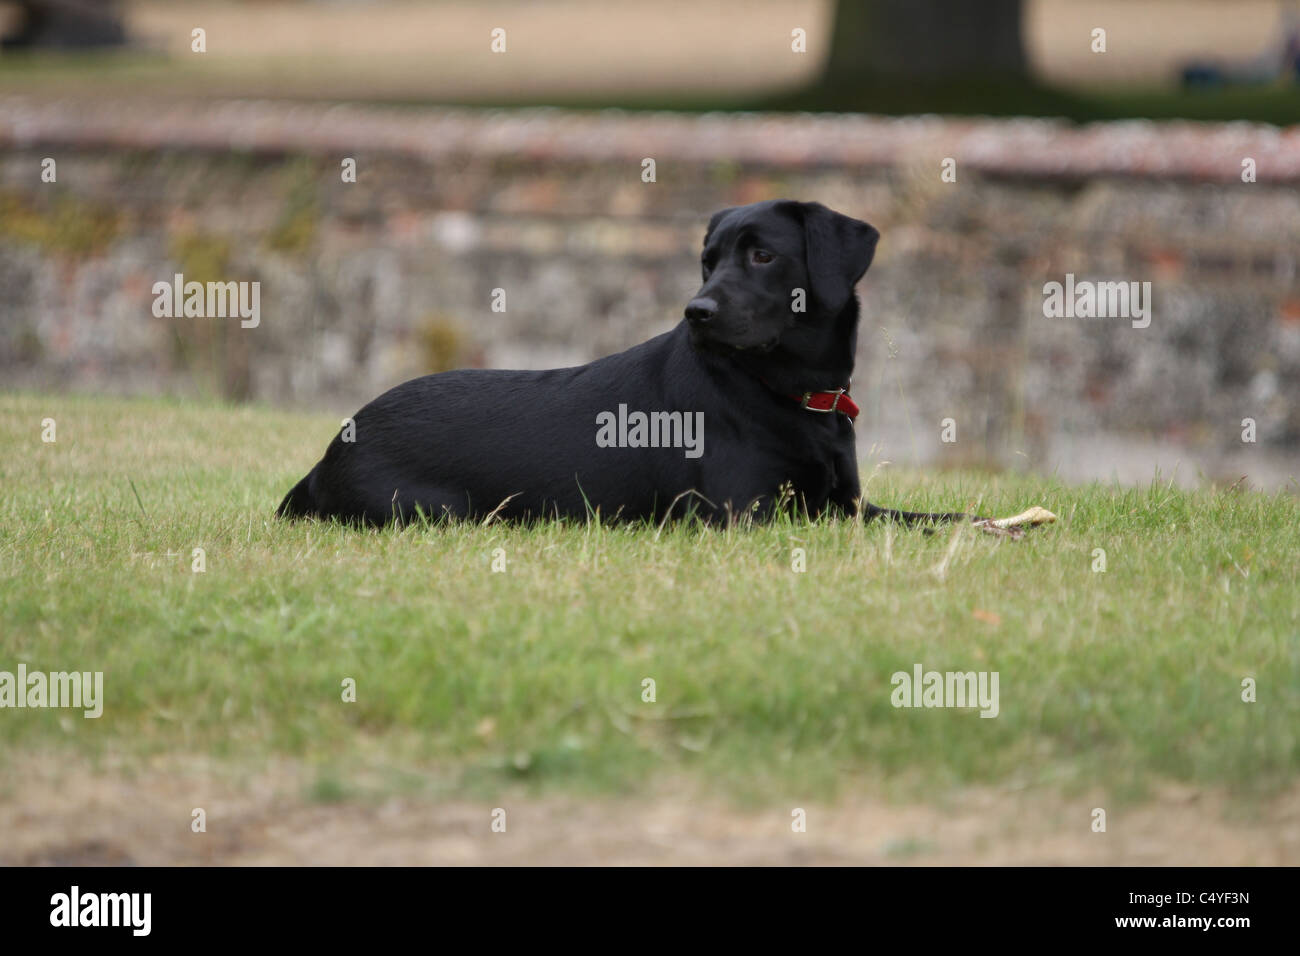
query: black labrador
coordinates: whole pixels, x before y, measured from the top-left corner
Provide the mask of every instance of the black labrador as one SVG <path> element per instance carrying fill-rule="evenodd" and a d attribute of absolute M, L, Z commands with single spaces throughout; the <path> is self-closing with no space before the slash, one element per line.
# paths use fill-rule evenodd
<path fill-rule="evenodd" d="M 853 426 L 857 408 L 849 394 L 860 312 L 854 288 L 872 261 L 879 234 L 874 227 L 816 204 L 778 199 L 720 211 L 709 221 L 702 258 L 703 284 L 676 328 L 624 352 L 578 367 L 543 371 L 459 370 L 417 378 L 397 386 L 362 408 L 332 441 L 321 461 L 286 495 L 276 514 L 283 517 L 308 516 L 379 525 L 417 517 L 534 519 L 552 517 L 660 520 L 693 512 L 706 520 L 770 516 L 774 509 L 792 507 L 813 516 L 829 510 L 856 515 L 861 495 Z M 966 519 L 967 515 L 900 512 L 861 502 L 866 514 L 909 522 Z"/>

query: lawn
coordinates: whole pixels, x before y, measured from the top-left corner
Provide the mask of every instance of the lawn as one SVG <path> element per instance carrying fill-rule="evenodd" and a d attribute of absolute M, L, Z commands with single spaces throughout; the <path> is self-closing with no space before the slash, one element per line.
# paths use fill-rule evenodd
<path fill-rule="evenodd" d="M 377 532 L 272 519 L 277 499 L 313 462 L 338 423 L 324 416 L 156 401 L 2 394 L 0 414 L 0 669 L 104 671 L 104 708 L 98 721 L 51 709 L 3 711 L 3 755 L 57 755 L 66 763 L 196 753 L 235 763 L 286 758 L 314 768 L 309 797 L 347 799 L 360 763 L 378 773 L 376 787 L 401 789 L 417 767 L 446 796 L 490 795 L 518 785 L 537 792 L 636 794 L 656 779 L 688 779 L 751 805 L 792 789 L 831 802 L 865 778 L 898 797 L 930 796 L 968 785 L 1100 790 L 1136 801 L 1170 780 L 1254 798 L 1288 789 L 1300 768 L 1300 590 L 1296 562 L 1300 501 L 1237 490 L 1181 491 L 1156 480 L 1147 488 L 1073 487 L 1034 477 L 957 473 L 925 476 L 874 469 L 872 499 L 910 508 L 977 507 L 1001 515 L 1042 503 L 1062 518 L 1014 542 L 963 529 L 932 534 L 843 520 L 726 529 L 548 524 L 535 527 L 435 525 Z M 993 720 L 968 709 L 898 709 L 891 705 L 892 673 L 924 669 L 999 672 L 1000 710 Z M 1242 702 L 1242 680 L 1257 680 L 1257 702 Z M 805 549 L 807 572 L 793 571 L 793 548 Z M 41 441 L 44 418 L 55 419 L 55 443 Z M 343 701 L 345 679 L 355 680 L 356 702 Z M 644 700 L 644 679 L 654 680 L 655 701 Z"/>
<path fill-rule="evenodd" d="M 1162 0 L 1156 3 L 1027 1 L 1023 36 L 1031 81 L 989 86 L 966 76 L 932 84 L 909 81 L 871 85 L 817 82 L 829 50 L 834 6 L 825 0 L 717 0 L 709 4 L 662 0 L 652 5 L 569 2 L 414 3 L 373 0 L 365 4 L 233 3 L 222 0 L 131 0 L 126 5 L 132 46 L 112 52 L 7 51 L 0 58 L 0 89 L 39 97 L 256 98 L 407 104 L 693 111 L 750 110 L 1064 117 L 1077 122 L 1138 118 L 1260 122 L 1286 126 L 1300 121 L 1300 87 L 1289 80 L 1194 91 L 1179 88 L 1180 71 L 1188 62 L 1248 63 L 1282 42 L 1278 11 L 1266 0 L 1225 6 L 1200 0 Z M 1110 30 L 1111 46 L 1104 57 L 1089 51 L 1090 34 L 1100 21 Z M 492 54 L 489 35 L 494 28 L 509 28 L 507 54 Z M 791 51 L 791 28 L 807 30 L 808 54 Z M 205 53 L 193 52 L 192 29 L 206 29 Z"/>

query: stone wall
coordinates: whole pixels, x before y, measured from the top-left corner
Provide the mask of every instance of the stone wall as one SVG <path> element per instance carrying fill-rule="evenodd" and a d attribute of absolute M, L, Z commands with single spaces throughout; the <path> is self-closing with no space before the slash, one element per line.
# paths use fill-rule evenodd
<path fill-rule="evenodd" d="M 0 96 L 0 377 L 7 388 L 214 396 L 324 409 L 342 415 L 405 377 L 456 365 L 539 367 L 577 363 L 629 346 L 674 325 L 698 283 L 698 249 L 709 214 L 719 208 L 777 196 L 812 199 L 874 223 L 883 233 L 875 263 L 860 287 L 864 316 L 854 391 L 864 409 L 858 428 L 861 452 L 903 464 L 986 464 L 1088 477 L 1149 481 L 1154 471 L 1280 487 L 1300 469 L 1300 128 L 1127 123 L 1078 129 L 1056 122 L 971 120 L 372 109 L 261 103 L 111 105 Z M 1078 280 L 1151 282 L 1151 325 L 1136 329 L 1128 319 L 1045 318 L 1043 285 L 1072 273 Z M 153 285 L 179 272 L 188 280 L 260 282 L 260 321 L 155 317 Z M 1242 443 L 1242 419 L 1255 420 L 1258 442 Z M 341 161 L 356 159 L 356 183 L 342 182 Z M 941 442 L 942 420 L 953 419 L 957 442 Z M 642 182 L 643 159 L 655 160 L 655 183 Z M 955 159 L 956 182 L 941 180 L 944 159 Z M 1244 159 L 1254 160 L 1257 182 L 1242 182 Z M 44 159 L 54 159 L 56 182 L 42 182 Z M 493 289 L 505 290 L 505 312 L 492 311 Z"/>

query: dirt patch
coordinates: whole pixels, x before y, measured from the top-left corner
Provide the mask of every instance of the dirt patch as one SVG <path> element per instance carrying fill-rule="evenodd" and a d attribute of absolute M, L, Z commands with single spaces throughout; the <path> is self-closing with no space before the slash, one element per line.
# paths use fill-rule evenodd
<path fill-rule="evenodd" d="M 46 770 L 35 764 L 7 775 L 0 799 L 0 865 L 877 865 L 904 864 L 971 865 L 1295 865 L 1300 862 L 1300 787 L 1263 804 L 1246 820 L 1237 821 L 1223 794 L 1172 786 L 1144 806 L 1110 813 L 1105 834 L 1091 832 L 1092 809 L 1105 801 L 1056 798 L 1044 792 L 982 789 L 949 794 L 943 806 L 901 805 L 874 798 L 852 798 L 830 806 L 805 804 L 807 832 L 792 832 L 793 806 L 741 811 L 678 786 L 660 797 L 629 800 L 515 796 L 484 803 L 405 797 L 323 803 L 305 799 L 307 770 L 287 763 L 236 775 L 208 764 L 170 762 L 136 770 Z M 195 807 L 206 812 L 206 833 L 190 830 Z M 493 812 L 505 810 L 505 832 L 492 831 Z"/>

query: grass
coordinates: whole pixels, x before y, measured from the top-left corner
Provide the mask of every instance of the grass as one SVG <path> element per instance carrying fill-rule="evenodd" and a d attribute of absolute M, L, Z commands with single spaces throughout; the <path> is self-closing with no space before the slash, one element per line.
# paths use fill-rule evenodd
<path fill-rule="evenodd" d="M 825 82 L 763 98 L 747 107 L 774 111 L 859 112 L 898 116 L 917 114 L 1055 117 L 1083 123 L 1138 119 L 1216 122 L 1248 121 L 1287 127 L 1300 121 L 1300 85 L 1257 85 L 1198 90 L 1144 86 L 1127 86 L 1068 89 L 1031 81 L 998 83 L 976 80 L 965 82 L 891 84 Z"/>
<path fill-rule="evenodd" d="M 1157 481 L 1145 488 L 1067 487 L 1051 479 L 969 473 L 873 475 L 872 499 L 906 508 L 978 507 L 1002 515 L 1041 503 L 1063 518 L 1015 543 L 965 530 L 932 535 L 851 521 L 789 522 L 754 528 L 444 525 L 365 533 L 320 523 L 281 524 L 270 516 L 282 493 L 312 465 L 338 423 L 333 417 L 170 402 L 0 393 L 0 670 L 103 670 L 106 704 L 99 721 L 51 709 L 1 712 L 0 763 L 20 753 L 70 753 L 84 757 L 207 754 L 234 761 L 303 760 L 320 768 L 316 799 L 343 799 L 356 762 L 388 769 L 396 782 L 414 768 L 434 771 L 449 792 L 483 792 L 518 783 L 568 791 L 633 792 L 655 778 L 685 776 L 749 800 L 793 786 L 828 798 L 866 777 L 902 793 L 935 793 L 960 784 L 1045 785 L 1137 795 L 1166 779 L 1263 794 L 1292 783 L 1300 769 L 1300 590 L 1296 560 L 1300 501 L 1234 490 L 1186 492 Z M 918 663 L 935 670 L 998 670 L 1001 715 L 981 720 L 973 710 L 892 708 L 890 675 Z M 1257 678 L 1258 703 L 1242 703 L 1241 680 Z M 806 548 L 807 573 L 792 572 L 792 548 Z M 56 419 L 56 443 L 41 442 L 43 418 Z M 356 680 L 356 703 L 341 700 L 344 679 Z M 642 702 L 643 679 L 655 680 L 657 701 Z M 193 548 L 203 548 L 207 570 L 193 573 Z M 1096 548 L 1106 550 L 1106 572 L 1093 572 Z M 492 573 L 493 556 L 505 555 L 507 571 Z"/>
<path fill-rule="evenodd" d="M 268 97 L 308 101 L 341 101 L 416 107 L 437 105 L 485 108 L 522 108 L 542 106 L 579 110 L 617 108 L 630 111 L 771 111 L 854 112 L 897 116 L 917 114 L 1056 117 L 1079 123 L 1137 119 L 1219 122 L 1244 121 L 1290 126 L 1300 122 L 1300 84 L 1277 83 L 1194 90 L 1145 84 L 1062 87 L 1032 80 L 1006 83 L 962 78 L 933 83 L 870 81 L 811 81 L 774 89 L 653 88 L 610 91 L 579 86 L 489 87 L 476 91 L 446 87 L 443 67 L 421 62 L 298 56 L 288 65 L 279 58 L 172 58 L 134 51 L 104 53 L 11 53 L 0 59 L 0 86 L 10 91 L 55 96 L 110 96 Z"/>

